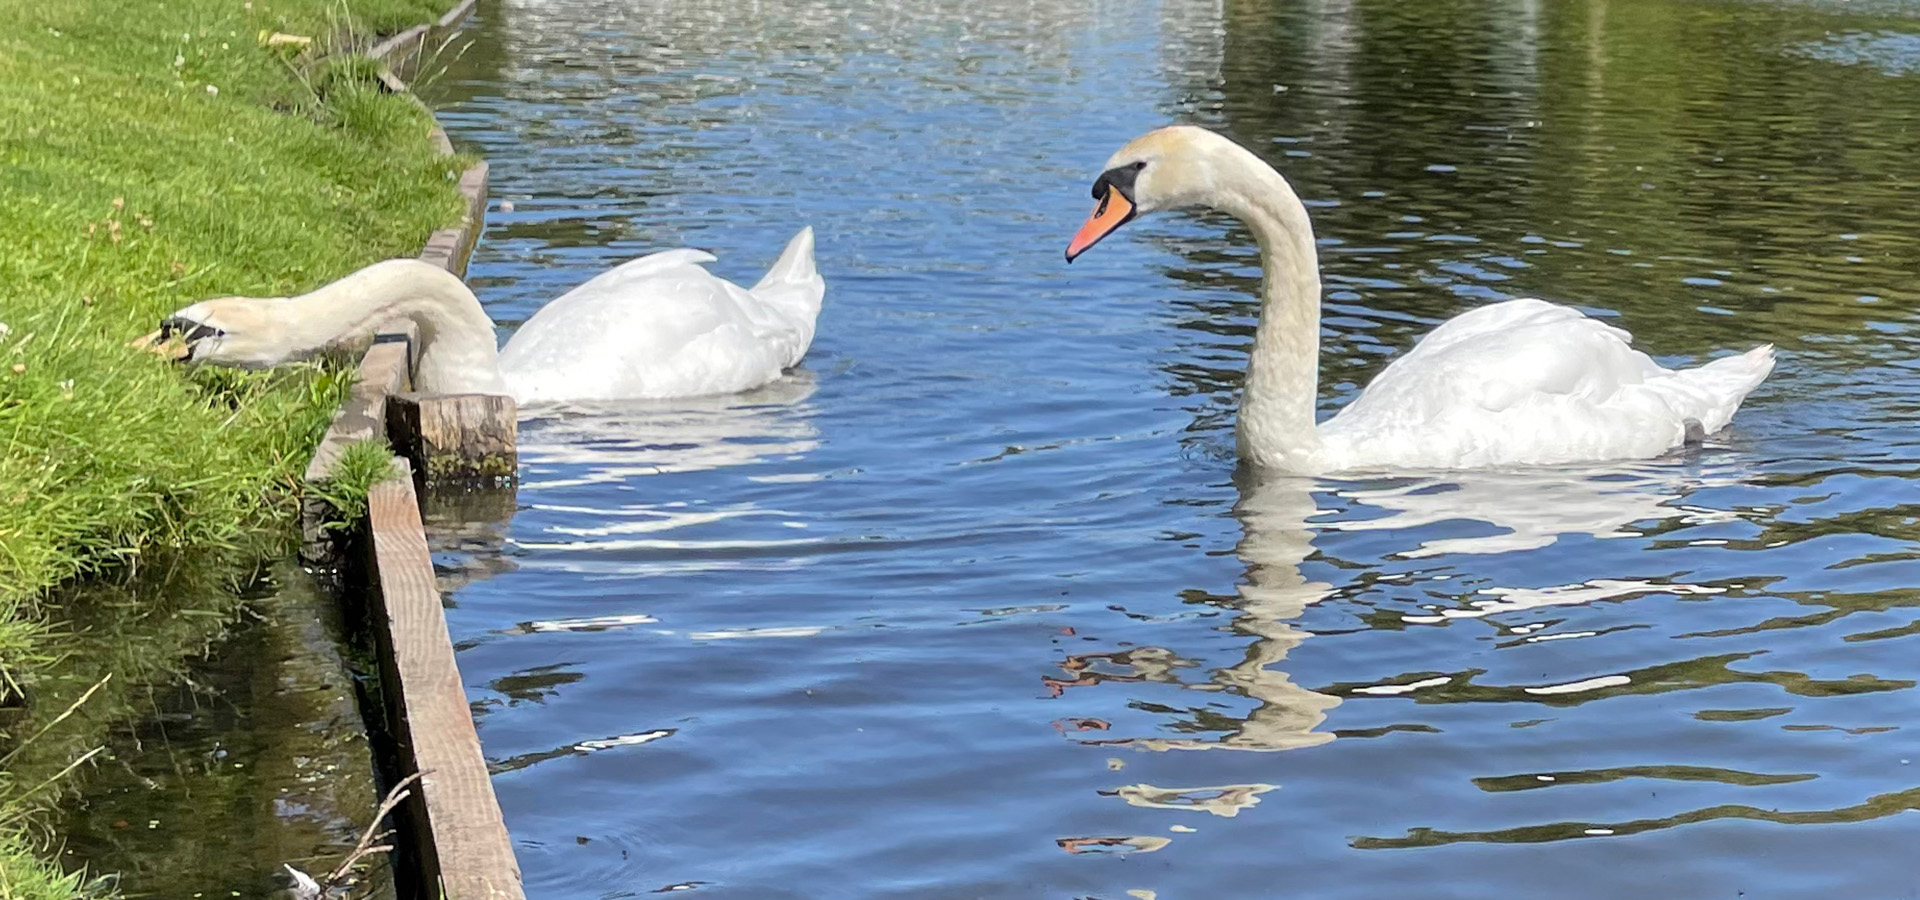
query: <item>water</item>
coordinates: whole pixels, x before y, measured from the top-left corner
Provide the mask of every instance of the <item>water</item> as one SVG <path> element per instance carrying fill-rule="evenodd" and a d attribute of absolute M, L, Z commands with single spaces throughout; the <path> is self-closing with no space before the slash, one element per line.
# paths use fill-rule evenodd
<path fill-rule="evenodd" d="M 483 5 L 470 48 L 437 85 L 449 130 L 493 161 L 495 204 L 471 274 L 503 332 L 573 284 L 640 252 L 689 244 L 718 252 L 717 273 L 750 283 L 801 223 L 816 226 L 829 300 L 804 370 L 760 394 L 569 415 L 538 411 L 523 427 L 524 485 L 510 523 L 472 528 L 442 547 L 461 665 L 532 897 L 608 899 L 676 888 L 726 898 L 1221 897 L 1911 897 L 1920 881 L 1904 854 L 1920 799 L 1920 738 L 1911 721 L 1920 671 L 1920 495 L 1914 275 L 1920 239 L 1912 7 L 1898 4 L 1559 1 L 1314 2 L 501 0 Z M 1068 268 L 1059 259 L 1105 158 L 1127 138 L 1172 119 L 1223 129 L 1277 164 L 1312 206 L 1327 275 L 1323 394 L 1330 411 L 1440 319 L 1505 296 L 1542 295 L 1617 321 L 1669 364 L 1776 342 L 1782 364 L 1712 447 L 1661 461 L 1573 470 L 1311 481 L 1236 474 L 1230 428 L 1259 272 L 1247 234 L 1215 216 L 1142 220 Z"/>
<path fill-rule="evenodd" d="M 49 733 L 51 759 L 27 759 L 14 773 L 37 782 L 92 749 L 101 751 L 84 765 L 76 790 L 61 797 L 51 831 L 60 836 L 59 859 L 68 871 L 107 877 L 120 895 L 132 898 L 286 898 L 286 863 L 323 877 L 354 848 L 380 800 L 371 752 L 355 701 L 356 687 L 336 645 L 341 633 L 334 599 L 291 564 L 278 567 L 248 601 L 246 617 L 236 624 L 208 598 L 226 589 L 206 576 L 224 571 L 203 561 L 156 560 L 131 584 L 91 583 L 63 594 L 59 607 L 84 650 L 69 661 L 53 694 L 43 697 L 54 716 L 105 675 L 112 675 L 66 725 Z M 395 897 L 390 870 L 365 863 L 354 880 L 354 896 L 372 900 Z"/>

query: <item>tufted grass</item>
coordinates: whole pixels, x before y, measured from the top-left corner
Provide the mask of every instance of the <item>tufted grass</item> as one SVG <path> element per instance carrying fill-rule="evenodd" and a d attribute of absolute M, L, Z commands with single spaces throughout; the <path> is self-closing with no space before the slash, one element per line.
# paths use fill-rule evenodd
<path fill-rule="evenodd" d="M 465 161 L 437 156 L 426 139 L 432 120 L 407 99 L 382 94 L 364 78 L 366 65 L 315 62 L 325 52 L 339 58 L 381 34 L 431 19 L 451 0 L 79 0 L 0 2 L 0 146 L 0 474 L 0 703 L 31 695 L 73 649 L 63 645 L 54 588 L 80 579 L 137 569 L 149 558 L 190 554 L 241 573 L 263 555 L 284 551 L 305 461 L 347 384 L 345 374 L 312 364 L 268 373 L 182 369 L 123 346 L 173 310 L 209 296 L 298 293 L 380 258 L 415 254 L 428 234 L 460 214 L 454 182 Z M 0 899 L 74 897 L 82 885 L 38 864 L 21 842 L 12 808 L 0 802 Z M 274 31 L 316 36 L 305 51 L 264 47 L 258 36 Z"/>

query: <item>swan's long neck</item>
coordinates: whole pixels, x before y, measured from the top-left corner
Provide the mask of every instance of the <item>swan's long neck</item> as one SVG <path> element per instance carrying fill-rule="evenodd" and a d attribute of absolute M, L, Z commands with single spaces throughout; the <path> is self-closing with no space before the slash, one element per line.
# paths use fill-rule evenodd
<path fill-rule="evenodd" d="M 1254 233 L 1260 246 L 1263 275 L 1261 307 L 1246 377 L 1237 433 L 1240 456 L 1264 468 L 1297 473 L 1313 473 L 1325 468 L 1322 444 L 1316 428 L 1321 289 L 1315 244 L 1308 212 L 1283 177 L 1250 153 L 1234 146 L 1237 152 L 1218 162 L 1218 207 L 1239 219 Z"/>
<path fill-rule="evenodd" d="M 403 317 L 417 326 L 421 346 L 414 376 L 414 390 L 438 393 L 507 393 L 497 366 L 497 344 L 493 325 L 476 298 L 460 279 L 434 265 L 416 260 L 400 259 L 374 264 L 312 292 L 286 300 L 289 315 L 275 317 L 290 322 L 288 340 L 310 347 L 319 347 L 344 337 L 370 332 L 383 323 Z"/>

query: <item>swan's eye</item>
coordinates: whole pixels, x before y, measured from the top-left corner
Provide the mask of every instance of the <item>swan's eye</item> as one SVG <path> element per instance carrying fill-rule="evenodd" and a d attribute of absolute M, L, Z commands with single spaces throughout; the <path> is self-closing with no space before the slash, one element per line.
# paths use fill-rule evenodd
<path fill-rule="evenodd" d="M 1108 190 L 1117 191 L 1131 202 L 1133 198 L 1133 189 L 1137 176 L 1148 164 L 1144 161 L 1114 167 L 1102 173 L 1093 185 L 1092 197 L 1097 200 L 1105 198 Z"/>

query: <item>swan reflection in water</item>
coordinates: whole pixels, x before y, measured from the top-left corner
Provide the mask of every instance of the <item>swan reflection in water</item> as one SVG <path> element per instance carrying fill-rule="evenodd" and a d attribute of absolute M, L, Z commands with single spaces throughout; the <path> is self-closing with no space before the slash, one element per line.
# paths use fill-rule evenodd
<path fill-rule="evenodd" d="M 751 508 L 696 509 L 644 504 L 632 506 L 571 506 L 564 499 L 574 488 L 623 483 L 663 474 L 700 472 L 749 465 L 807 453 L 819 445 L 810 399 L 817 388 L 814 374 L 799 369 L 762 388 L 740 394 L 655 401 L 533 406 L 522 410 L 518 446 L 521 488 L 540 491 L 546 499 L 525 508 L 555 513 L 559 520 L 516 540 L 523 548 L 602 543 L 611 535 L 666 532 L 685 525 L 755 514 Z M 519 509 L 512 490 L 427 499 L 430 542 L 439 558 L 439 586 L 446 597 L 464 586 L 518 568 L 521 563 L 504 552 L 510 522 Z M 520 630 L 580 630 L 610 627 L 608 616 L 583 617 L 575 629 L 570 619 L 521 623 Z"/>
<path fill-rule="evenodd" d="M 1302 567 L 1313 553 L 1315 532 L 1378 531 L 1386 542 L 1409 542 L 1378 554 L 1388 558 L 1420 558 L 1451 554 L 1493 554 L 1550 546 L 1563 535 L 1630 537 L 1667 520 L 1714 521 L 1738 514 L 1688 506 L 1680 499 L 1696 488 L 1739 481 L 1731 475 L 1703 476 L 1684 465 L 1649 463 L 1598 469 L 1456 473 L 1365 482 L 1336 482 L 1240 472 L 1234 515 L 1243 530 L 1235 551 L 1246 572 L 1230 605 L 1237 614 L 1227 628 L 1252 640 L 1236 664 L 1215 669 L 1204 683 L 1183 683 L 1176 673 L 1198 664 L 1162 647 L 1134 647 L 1118 653 L 1072 655 L 1061 664 L 1072 680 L 1047 679 L 1054 697 L 1070 686 L 1136 681 L 1178 684 L 1191 690 L 1239 694 L 1255 704 L 1238 720 L 1211 704 L 1204 723 L 1195 718 L 1159 728 L 1182 736 L 1091 737 L 1113 727 L 1102 719 L 1062 718 L 1055 726 L 1082 744 L 1156 751 L 1286 751 L 1327 744 L 1337 735 L 1321 726 L 1343 697 L 1299 684 L 1279 664 L 1312 633 L 1292 624 L 1313 603 L 1355 590 L 1308 579 Z M 1701 592 L 1715 589 L 1695 585 L 1614 580 L 1546 588 L 1487 588 L 1435 616 L 1403 616 L 1403 623 L 1443 623 L 1451 619 L 1657 592 Z M 1187 787 L 1129 783 L 1101 792 L 1134 806 L 1236 816 L 1278 785 L 1258 782 Z M 1168 839 L 1092 836 L 1057 841 L 1067 853 L 1152 852 L 1167 846 Z M 1481 524 L 1478 535 L 1420 541 L 1421 526 L 1446 521 Z M 1350 689 L 1353 696 L 1405 694 L 1433 683 L 1399 684 L 1390 679 Z M 1592 680 L 1593 688 L 1611 688 L 1626 678 Z M 1537 690 L 1542 693 L 1589 689 L 1568 685 Z M 1385 510 L 1387 515 L 1367 518 L 1369 509 Z M 1221 734 L 1218 722 L 1232 723 Z"/>
<path fill-rule="evenodd" d="M 1061 665 L 1071 680 L 1047 679 L 1051 692 L 1108 681 L 1176 683 L 1193 690 L 1230 692 L 1250 698 L 1256 705 L 1226 733 L 1207 737 L 1074 737 L 1084 744 L 1134 747 L 1154 751 L 1189 750 L 1282 751 L 1321 745 L 1336 737 L 1320 727 L 1343 698 L 1295 683 L 1278 665 L 1311 634 L 1292 624 L 1309 606 L 1344 589 L 1307 578 L 1301 568 L 1314 551 L 1315 532 L 1379 531 L 1383 540 L 1408 543 L 1379 554 L 1389 558 L 1424 558 L 1450 554 L 1494 554 L 1549 546 L 1567 534 L 1604 538 L 1642 535 L 1667 520 L 1690 524 L 1736 518 L 1740 513 L 1690 506 L 1681 499 L 1698 488 L 1739 482 L 1738 473 L 1702 474 L 1696 467 L 1664 462 L 1605 467 L 1441 474 L 1365 482 L 1341 482 L 1241 473 L 1234 513 L 1243 531 L 1234 551 L 1245 567 L 1229 629 L 1252 640 L 1237 663 L 1214 670 L 1204 683 L 1184 683 L 1176 673 L 1198 664 L 1162 647 L 1135 647 L 1119 653 L 1070 655 Z M 1409 624 L 1429 624 L 1550 605 L 1585 603 L 1643 593 L 1705 593 L 1718 588 L 1680 583 L 1614 579 L 1542 588 L 1485 587 L 1433 615 L 1402 617 Z M 1419 527 L 1446 521 L 1462 522 L 1461 531 L 1482 533 L 1421 540 Z M 1112 727 L 1099 719 L 1065 719 L 1076 736 Z M 1359 695 L 1404 693 L 1418 686 L 1386 683 L 1354 690 Z M 1107 672 L 1094 673 L 1095 660 L 1109 664 Z M 1190 721 L 1176 730 L 1201 731 Z"/>
<path fill-rule="evenodd" d="M 522 485 L 544 490 L 600 483 L 618 483 L 637 476 L 690 472 L 753 464 L 770 458 L 809 452 L 819 445 L 809 400 L 817 388 L 814 374 L 801 369 L 757 390 L 738 394 L 612 404 L 578 404 L 539 406 L 524 410 L 518 438 Z"/>

